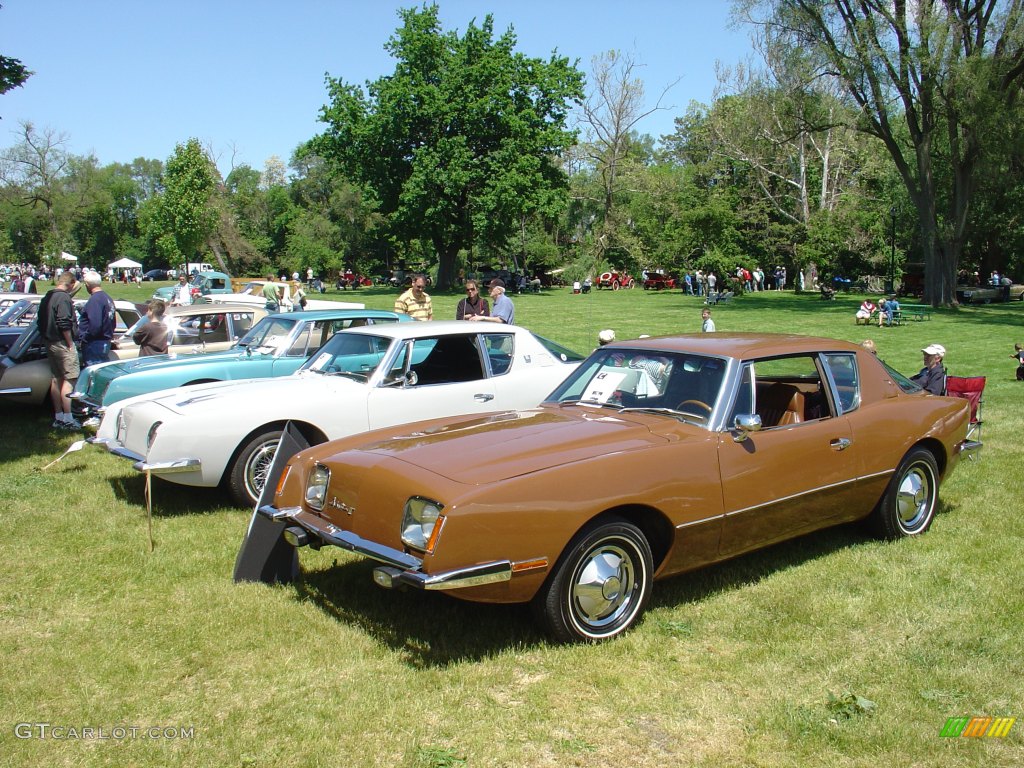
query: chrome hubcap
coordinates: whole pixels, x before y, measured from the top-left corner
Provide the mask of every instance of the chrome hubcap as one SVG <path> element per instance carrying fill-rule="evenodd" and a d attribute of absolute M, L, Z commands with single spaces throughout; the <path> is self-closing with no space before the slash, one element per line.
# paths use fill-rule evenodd
<path fill-rule="evenodd" d="M 596 546 L 581 563 L 575 574 L 571 598 L 573 612 L 580 622 L 591 627 L 600 627 L 613 623 L 631 608 L 634 591 L 637 587 L 634 563 L 631 556 L 619 546 L 606 544 Z"/>
<path fill-rule="evenodd" d="M 932 484 L 930 475 L 923 467 L 913 467 L 902 479 L 897 494 L 897 510 L 901 523 L 905 529 L 912 530 L 930 515 L 933 501 L 931 492 Z"/>

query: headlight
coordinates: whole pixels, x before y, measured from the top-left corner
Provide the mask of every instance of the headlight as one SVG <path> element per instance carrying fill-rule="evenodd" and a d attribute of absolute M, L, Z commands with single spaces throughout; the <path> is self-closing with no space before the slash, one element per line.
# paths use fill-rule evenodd
<path fill-rule="evenodd" d="M 318 511 L 322 511 L 324 506 L 327 490 L 330 479 L 330 471 L 325 465 L 317 464 L 307 479 L 305 494 L 304 496 L 306 504 L 313 509 Z"/>
<path fill-rule="evenodd" d="M 147 434 L 147 442 L 146 440 L 147 451 L 151 448 L 156 436 L 159 429 L 162 424 L 162 421 L 157 421 L 152 424 Z"/>
<path fill-rule="evenodd" d="M 444 507 L 440 503 L 419 497 L 412 497 L 406 502 L 403 514 L 401 540 L 407 545 L 415 549 L 426 552 L 432 551 L 444 520 L 441 511 Z"/>

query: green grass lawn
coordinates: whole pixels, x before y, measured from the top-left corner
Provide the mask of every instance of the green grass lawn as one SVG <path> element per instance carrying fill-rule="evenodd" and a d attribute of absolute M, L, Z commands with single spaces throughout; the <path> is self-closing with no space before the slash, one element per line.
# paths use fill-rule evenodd
<path fill-rule="evenodd" d="M 0 765 L 21 766 L 699 766 L 1018 766 L 1024 761 L 1024 721 L 1005 738 L 940 738 L 949 716 L 1024 716 L 1022 689 L 1021 484 L 1024 383 L 1014 382 L 1013 342 L 1024 341 L 1022 304 L 936 311 L 931 320 L 891 329 L 853 325 L 859 295 L 824 303 L 813 296 L 767 293 L 743 297 L 713 312 L 719 331 L 773 331 L 875 340 L 881 357 L 906 373 L 915 373 L 928 342 L 944 344 L 951 373 L 988 375 L 984 458 L 961 465 L 942 489 L 941 511 L 928 534 L 913 541 L 880 544 L 852 525 L 820 533 L 658 584 L 645 620 L 619 640 L 593 647 L 555 647 L 538 635 L 525 608 L 471 605 L 437 594 L 384 592 L 370 582 L 371 563 L 335 550 L 302 551 L 303 578 L 294 586 L 233 585 L 230 573 L 250 515 L 222 495 L 154 482 L 154 552 L 149 550 L 142 480 L 127 463 L 94 449 L 84 450 L 41 472 L 74 438 L 48 432 L 48 412 L 0 408 L 0 522 L 7 534 L 0 580 L 0 698 L 6 718 L 0 733 Z M 585 353 L 595 345 L 598 331 L 612 327 L 619 338 L 698 331 L 701 305 L 696 298 L 637 290 L 574 296 L 565 289 L 515 298 L 518 323 Z M 41 728 L 18 723 L 93 730 L 93 738 L 38 738 Z M 357 294 L 368 306 L 389 309 L 396 293 L 372 287 Z M 435 317 L 452 317 L 459 294 L 434 294 Z M 113 286 L 111 295 L 143 301 L 154 288 Z M 150 728 L 175 729 L 187 738 L 148 738 Z M 591 494 L 616 479 L 595 477 Z M 326 297 L 353 300 L 353 293 L 331 293 Z"/>

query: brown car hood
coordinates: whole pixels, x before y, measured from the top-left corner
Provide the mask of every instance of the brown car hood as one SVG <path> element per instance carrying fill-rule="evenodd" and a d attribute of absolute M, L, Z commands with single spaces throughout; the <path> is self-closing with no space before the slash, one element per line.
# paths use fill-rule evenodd
<path fill-rule="evenodd" d="M 691 429 L 668 417 L 637 413 L 621 414 L 607 409 L 591 411 L 580 407 L 553 408 L 493 414 L 475 418 L 457 417 L 412 426 L 419 429 L 391 436 L 388 440 L 361 446 L 360 450 L 399 460 L 460 483 L 475 485 L 489 483 L 587 459 L 664 444 L 672 438 L 656 432 L 678 432 L 680 428 Z"/>

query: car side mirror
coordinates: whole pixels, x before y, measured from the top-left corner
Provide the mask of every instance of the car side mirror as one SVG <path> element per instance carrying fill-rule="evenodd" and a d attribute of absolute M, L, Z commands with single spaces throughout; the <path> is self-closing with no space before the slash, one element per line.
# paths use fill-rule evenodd
<path fill-rule="evenodd" d="M 738 443 L 743 442 L 748 438 L 750 433 L 760 431 L 762 427 L 762 423 L 760 415 L 756 414 L 740 414 L 735 417 L 734 424 L 734 429 L 736 432 L 733 437 L 734 441 Z"/>

